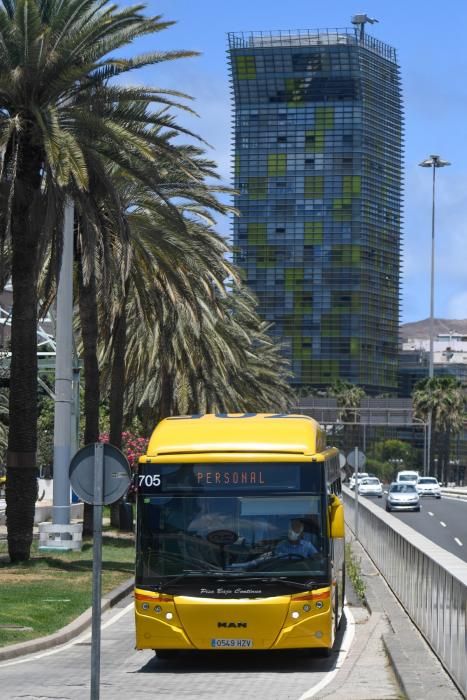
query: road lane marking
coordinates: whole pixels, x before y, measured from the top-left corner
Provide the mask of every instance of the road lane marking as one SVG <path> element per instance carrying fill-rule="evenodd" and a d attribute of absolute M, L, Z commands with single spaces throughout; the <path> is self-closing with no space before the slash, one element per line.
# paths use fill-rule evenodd
<path fill-rule="evenodd" d="M 347 625 L 346 630 L 342 639 L 341 648 L 339 652 L 334 670 L 331 672 L 327 673 L 325 678 L 300 696 L 299 700 L 308 700 L 313 697 L 333 680 L 341 668 L 349 652 L 353 642 L 355 634 L 355 620 L 349 608 L 345 605 L 345 612 Z"/>
<path fill-rule="evenodd" d="M 445 523 L 442 521 L 440 521 L 440 525 L 443 527 L 447 527 L 446 523 Z"/>
<path fill-rule="evenodd" d="M 455 537 L 454 540 L 459 546 L 463 546 L 463 544 L 459 538 Z"/>
<path fill-rule="evenodd" d="M 81 643 L 85 640 L 90 638 L 92 630 L 89 629 L 82 633 L 69 643 L 54 647 L 53 649 L 39 653 L 26 655 L 17 660 L 0 663 L 0 668 L 6 667 L 29 662 L 53 655 L 70 648 L 76 644 Z M 112 625 L 132 609 L 134 609 L 134 602 L 132 601 L 129 605 L 122 609 L 107 621 L 101 625 L 101 631 Z"/>
<path fill-rule="evenodd" d="M 434 513 L 432 512 L 428 512 L 429 515 L 433 517 L 434 515 Z"/>

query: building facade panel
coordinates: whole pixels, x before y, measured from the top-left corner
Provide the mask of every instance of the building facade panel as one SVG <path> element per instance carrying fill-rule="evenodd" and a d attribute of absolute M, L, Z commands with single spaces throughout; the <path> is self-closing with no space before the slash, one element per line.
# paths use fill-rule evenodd
<path fill-rule="evenodd" d="M 297 385 L 327 386 L 339 377 L 364 386 L 373 393 L 397 388 L 397 342 L 398 336 L 401 203 L 402 120 L 399 72 L 394 50 L 366 35 L 361 41 L 351 29 L 320 32 L 229 34 L 229 50 L 234 106 L 235 187 L 239 192 L 236 204 L 242 215 L 234 221 L 235 262 L 245 270 L 246 283 L 257 293 L 263 318 L 274 321 L 273 334 L 282 341 L 285 355 L 289 356 Z"/>

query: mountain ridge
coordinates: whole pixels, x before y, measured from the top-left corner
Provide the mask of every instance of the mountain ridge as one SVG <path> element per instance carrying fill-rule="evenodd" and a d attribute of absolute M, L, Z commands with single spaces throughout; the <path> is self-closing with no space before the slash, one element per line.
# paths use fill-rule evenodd
<path fill-rule="evenodd" d="M 433 322 L 434 338 L 440 333 L 450 333 L 463 335 L 467 335 L 467 319 L 446 319 L 434 318 Z M 430 318 L 417 321 L 405 323 L 400 325 L 399 330 L 400 335 L 403 340 L 410 338 L 429 338 Z"/>

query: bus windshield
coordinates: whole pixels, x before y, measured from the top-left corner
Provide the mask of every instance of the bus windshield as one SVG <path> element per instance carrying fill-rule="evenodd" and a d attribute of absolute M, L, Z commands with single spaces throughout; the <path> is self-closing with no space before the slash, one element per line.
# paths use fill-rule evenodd
<path fill-rule="evenodd" d="M 136 572 L 137 585 L 162 585 L 171 579 L 245 577 L 276 577 L 324 579 L 327 573 L 327 528 L 323 505 L 326 497 L 321 488 L 321 469 L 320 465 L 280 464 L 254 466 L 255 483 L 251 483 L 253 471 L 230 466 L 212 472 L 221 475 L 220 482 L 210 484 L 206 471 L 199 472 L 200 466 L 186 465 L 178 469 L 178 479 L 174 475 L 174 468 L 158 468 L 155 475 L 154 465 L 150 465 L 149 477 L 142 476 L 138 507 L 138 552 Z M 237 480 L 237 474 L 249 473 L 242 483 Z M 193 483 L 192 474 L 202 473 Z M 192 481 L 187 485 L 187 474 Z"/>

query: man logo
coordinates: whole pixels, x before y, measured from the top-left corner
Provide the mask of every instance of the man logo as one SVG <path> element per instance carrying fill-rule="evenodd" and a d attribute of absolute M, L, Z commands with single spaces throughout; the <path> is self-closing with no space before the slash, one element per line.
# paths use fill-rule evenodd
<path fill-rule="evenodd" d="M 218 622 L 217 624 L 218 628 L 245 628 L 247 627 L 247 623 L 245 622 Z"/>

